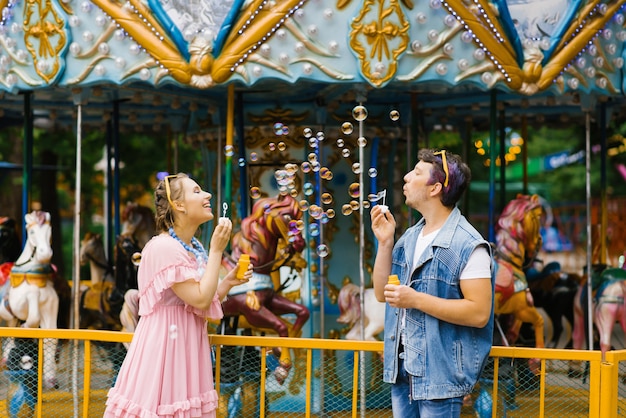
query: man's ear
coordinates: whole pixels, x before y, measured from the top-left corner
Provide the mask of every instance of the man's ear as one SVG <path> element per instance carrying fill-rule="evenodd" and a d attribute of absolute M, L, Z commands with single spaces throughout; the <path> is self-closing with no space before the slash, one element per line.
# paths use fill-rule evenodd
<path fill-rule="evenodd" d="M 437 182 L 431 185 L 431 190 L 430 192 L 431 196 L 435 196 L 439 194 L 442 190 L 443 189 L 443 185 L 439 182 Z"/>

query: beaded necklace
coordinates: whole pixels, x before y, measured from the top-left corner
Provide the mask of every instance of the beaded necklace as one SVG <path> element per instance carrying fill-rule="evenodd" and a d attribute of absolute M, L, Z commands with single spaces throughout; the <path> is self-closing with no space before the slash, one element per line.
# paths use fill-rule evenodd
<path fill-rule="evenodd" d="M 208 256 L 202 245 L 194 236 L 191 241 L 193 247 L 191 247 L 186 243 L 179 238 L 172 227 L 170 227 L 169 232 L 170 236 L 176 240 L 189 252 L 193 253 L 196 259 L 198 266 L 201 266 L 208 261 Z"/>

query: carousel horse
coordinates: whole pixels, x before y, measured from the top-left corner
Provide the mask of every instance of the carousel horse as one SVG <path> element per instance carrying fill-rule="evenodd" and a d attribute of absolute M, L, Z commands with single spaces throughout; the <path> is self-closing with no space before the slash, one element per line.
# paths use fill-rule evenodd
<path fill-rule="evenodd" d="M 535 307 L 524 272 L 526 260 L 533 260 L 541 247 L 540 224 L 542 209 L 539 199 L 537 195 L 518 195 L 516 199 L 512 200 L 504 209 L 498 220 L 496 227 L 496 240 L 494 257 L 496 264 L 496 284 L 494 306 L 494 314 L 511 314 L 514 319 L 513 323 L 508 332 L 508 339 L 511 344 L 517 339 L 522 323 L 532 323 L 535 333 L 535 346 L 539 348 L 544 347 L 544 320 Z"/>
<path fill-rule="evenodd" d="M 153 212 L 150 208 L 135 203 L 129 202 L 122 213 L 123 226 L 122 231 L 117 239 L 114 251 L 115 266 L 114 267 L 115 287 L 112 293 L 109 301 L 111 305 L 112 312 L 117 316 L 121 315 L 121 311 L 124 309 L 125 295 L 127 291 L 138 288 L 137 281 L 137 270 L 140 258 L 141 251 L 146 244 L 156 233 L 156 225 Z"/>
<path fill-rule="evenodd" d="M 9 277 L 11 269 L 15 261 L 19 257 L 21 250 L 21 243 L 18 236 L 16 223 L 13 219 L 6 217 L 0 217 L 0 303 L 4 298 L 9 286 L 4 286 Z"/>
<path fill-rule="evenodd" d="M 299 254 L 304 248 L 305 242 L 295 223 L 302 215 L 297 201 L 289 195 L 274 198 L 259 199 L 253 206 L 251 215 L 242 220 L 241 230 L 234 234 L 232 241 L 232 255 L 223 257 L 222 266 L 229 270 L 234 268 L 241 254 L 248 254 L 254 267 L 253 276 L 248 283 L 233 287 L 227 298 L 222 304 L 225 317 L 236 317 L 243 316 L 250 326 L 259 329 L 271 329 L 281 337 L 300 337 L 303 326 L 309 318 L 309 309 L 280 294 L 280 287 L 271 276 L 276 275 L 281 266 L 297 266 Z M 291 358 L 288 349 L 276 349 L 280 352 L 279 365 L 273 373 L 281 384 L 287 376 L 291 365 Z M 296 320 L 292 324 L 280 317 L 285 314 L 296 314 Z"/>
<path fill-rule="evenodd" d="M 338 300 L 338 304 L 340 311 L 340 315 L 336 322 L 349 325 L 351 328 L 346 335 L 345 339 L 352 340 L 361 340 L 361 328 L 359 320 L 361 316 L 360 287 L 354 284 L 349 282 L 344 285 L 339 293 Z M 383 331 L 384 327 L 385 309 L 385 304 L 378 301 L 375 296 L 373 288 L 367 288 L 364 293 L 365 316 L 364 331 L 364 340 L 371 341 L 377 341 L 376 336 Z"/>
<path fill-rule="evenodd" d="M 580 275 L 572 273 L 562 272 L 560 262 L 552 261 L 540 269 L 534 267 L 525 271 L 526 276 L 533 298 L 535 306 L 544 309 L 552 325 L 552 335 L 550 340 L 547 345 L 551 347 L 556 347 L 564 330 L 562 320 L 565 319 L 573 331 L 574 327 L 574 300 L 583 279 Z M 573 343 L 571 335 L 564 347 L 571 348 Z"/>
<path fill-rule="evenodd" d="M 120 329 L 120 325 L 116 315 L 112 314 L 109 299 L 114 288 L 113 271 L 107 260 L 105 252 L 103 240 L 101 235 L 87 232 L 81 242 L 79 254 L 79 260 L 81 265 L 89 264 L 90 270 L 90 286 L 81 289 L 80 296 L 80 328 L 84 328 L 110 330 L 116 330 Z"/>
<path fill-rule="evenodd" d="M 113 271 L 106 257 L 102 235 L 87 232 L 81 242 L 79 254 L 79 260 L 82 265 L 89 263 L 90 269 L 90 286 L 81 287 L 80 296 L 80 328 L 87 329 L 110 330 L 121 330 L 120 314 L 112 311 L 109 300 L 114 289 Z M 94 342 L 96 346 L 105 349 L 106 354 L 113 366 L 115 373 L 120 369 L 125 353 L 124 344 L 112 342 Z"/>
<path fill-rule="evenodd" d="M 59 306 L 59 297 L 53 283 L 55 272 L 50 262 L 52 257 L 50 214 L 42 211 L 34 211 L 25 215 L 27 238 L 23 251 L 17 259 L 10 270 L 10 278 L 4 286 L 9 286 L 8 294 L 0 305 L 0 316 L 12 326 L 17 326 L 19 320 L 23 323 L 22 327 L 33 328 L 56 329 Z M 57 341 L 53 339 L 44 339 L 44 356 L 43 383 L 46 388 L 54 387 L 56 383 L 56 367 L 55 356 Z"/>
<path fill-rule="evenodd" d="M 626 333 L 626 270 L 619 268 L 608 268 L 604 265 L 595 265 L 592 269 L 592 308 L 593 322 L 598 332 L 600 348 L 603 360 L 606 352 L 611 349 L 611 338 L 615 323 L 619 321 L 622 331 Z M 587 284 L 582 284 L 575 298 L 575 314 L 573 338 L 575 349 L 583 349 L 586 344 L 588 315 L 587 302 Z"/>
<path fill-rule="evenodd" d="M 19 257 L 21 250 L 21 243 L 18 236 L 16 223 L 14 219 L 6 217 L 0 217 L 0 265 L 9 262 L 14 262 Z"/>

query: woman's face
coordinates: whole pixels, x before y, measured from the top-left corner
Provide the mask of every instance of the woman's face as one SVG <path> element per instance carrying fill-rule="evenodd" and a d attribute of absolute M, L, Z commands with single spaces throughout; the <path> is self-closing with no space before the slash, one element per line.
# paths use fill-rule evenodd
<path fill-rule="evenodd" d="M 208 192 L 204 191 L 195 181 L 189 178 L 182 179 L 184 200 L 183 204 L 188 218 L 199 223 L 200 224 L 212 220 L 214 217 L 210 202 L 212 195 Z"/>

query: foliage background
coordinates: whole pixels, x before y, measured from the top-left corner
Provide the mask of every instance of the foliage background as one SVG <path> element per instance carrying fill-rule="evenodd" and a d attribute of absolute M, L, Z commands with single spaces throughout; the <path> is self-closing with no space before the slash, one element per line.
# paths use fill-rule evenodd
<path fill-rule="evenodd" d="M 55 248 L 55 262 L 62 270 L 71 265 L 72 253 L 73 217 L 76 176 L 76 134 L 69 129 L 35 130 L 33 153 L 33 165 L 57 166 L 57 170 L 35 170 L 32 181 L 32 201 L 41 201 L 44 209 L 57 216 L 57 224 L 53 226 L 53 244 Z M 199 144 L 192 144 L 167 131 L 149 132 L 126 132 L 121 135 L 119 153 L 122 163 L 120 183 L 121 202 L 133 201 L 152 207 L 152 190 L 156 183 L 156 172 L 171 171 L 173 158 L 171 143 L 178 141 L 178 167 L 201 181 L 204 176 L 203 161 Z M 81 236 L 88 231 L 101 232 L 105 188 L 103 172 L 95 167 L 103 159 L 107 130 L 91 130 L 83 133 L 82 147 Z M 529 183 L 537 184 L 553 206 L 584 202 L 586 182 L 584 158 L 580 163 L 566 166 L 552 171 L 539 173 L 528 178 Z M 585 149 L 585 134 L 583 126 L 573 123 L 568 126 L 553 128 L 542 126 L 530 126 L 526 144 L 529 159 L 563 151 L 574 152 Z M 0 215 L 19 218 L 21 214 L 22 171 L 2 169 L 0 173 Z M 0 129 L 0 161 L 21 164 L 23 160 L 22 126 L 15 125 Z M 626 196 L 626 181 L 615 168 L 617 164 L 626 164 L 626 153 L 622 152 L 608 159 L 606 192 L 608 197 Z M 489 132 L 472 132 L 468 160 L 472 170 L 474 184 L 489 181 L 489 170 L 484 157 L 477 154 L 473 145 L 475 141 L 489 138 Z M 444 148 L 462 155 L 462 139 L 457 131 L 436 131 L 428 134 L 428 147 Z M 601 180 L 600 159 L 597 153 L 592 155 L 591 185 L 592 195 L 599 198 Z M 474 191 L 470 197 L 472 212 L 486 214 L 489 204 L 487 192 Z M 613 123 L 607 133 L 619 144 L 626 131 L 626 123 Z M 599 144 L 598 126 L 592 126 L 592 144 Z M 517 191 L 508 189 L 507 198 L 513 198 Z M 510 164 L 522 164 L 518 161 Z"/>

